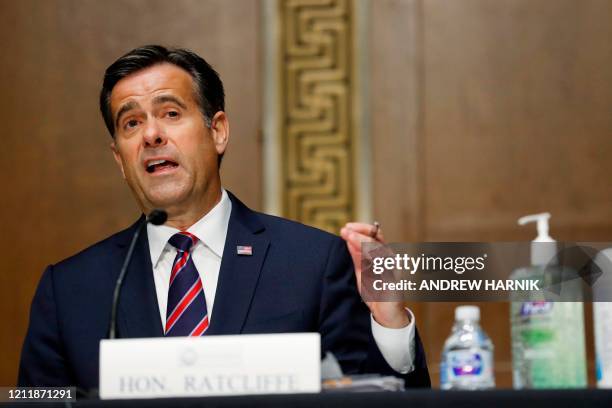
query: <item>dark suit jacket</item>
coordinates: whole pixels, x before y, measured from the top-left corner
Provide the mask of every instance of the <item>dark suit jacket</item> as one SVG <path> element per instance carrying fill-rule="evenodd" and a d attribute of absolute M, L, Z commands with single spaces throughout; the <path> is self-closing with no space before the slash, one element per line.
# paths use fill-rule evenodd
<path fill-rule="evenodd" d="M 357 293 L 352 262 L 344 242 L 338 237 L 298 223 L 252 211 L 230 194 L 232 209 L 215 298 L 214 312 L 207 334 L 271 333 L 280 332 L 317 332 L 321 333 L 322 351 L 332 351 L 346 373 L 373 372 L 397 375 L 387 364 L 376 346 L 371 334 L 369 311 Z M 99 387 L 99 340 L 107 338 L 113 289 L 130 241 L 141 218 L 136 224 L 45 270 L 33 300 L 29 327 L 22 351 L 18 382 L 20 386 L 56 386 L 75 385 L 85 390 Z M 118 321 L 118 337 L 125 338 L 163 336 L 146 233 L 146 228 L 138 240 L 119 300 Z M 403 376 L 409 386 L 431 386 L 423 349 L 417 332 L 415 371 Z M 252 256 L 236 255 L 236 245 L 252 245 Z"/>

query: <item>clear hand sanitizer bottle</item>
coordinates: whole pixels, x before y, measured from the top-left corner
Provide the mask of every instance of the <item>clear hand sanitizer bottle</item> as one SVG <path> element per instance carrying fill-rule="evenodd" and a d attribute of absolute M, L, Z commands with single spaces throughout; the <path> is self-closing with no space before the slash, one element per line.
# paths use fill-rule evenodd
<path fill-rule="evenodd" d="M 480 309 L 476 306 L 458 306 L 455 311 L 455 323 L 449 336 L 444 345 L 441 362 L 441 389 L 475 390 L 493 388 L 495 384 L 493 370 L 493 345 L 490 339 L 479 325 L 480 315 Z"/>
<path fill-rule="evenodd" d="M 542 213 L 523 217 L 517 222 L 521 225 L 537 221 L 538 237 L 532 242 L 531 253 L 531 265 L 513 271 L 510 279 L 521 280 L 537 280 L 540 288 L 547 287 L 556 282 L 562 283 L 557 296 L 558 300 L 553 301 L 549 298 L 553 293 L 512 293 L 510 310 L 514 388 L 568 388 L 587 387 L 583 308 L 580 281 L 575 271 L 569 268 L 561 268 L 556 264 L 557 246 L 555 240 L 550 237 L 548 222 L 550 213 Z"/>

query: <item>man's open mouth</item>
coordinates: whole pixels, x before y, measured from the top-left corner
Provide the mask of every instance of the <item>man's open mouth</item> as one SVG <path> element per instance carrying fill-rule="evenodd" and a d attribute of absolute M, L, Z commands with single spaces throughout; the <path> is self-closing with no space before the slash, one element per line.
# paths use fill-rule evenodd
<path fill-rule="evenodd" d="M 153 173 L 164 170 L 172 168 L 178 167 L 178 163 L 168 160 L 161 159 L 159 160 L 153 160 L 146 163 L 146 171 L 149 173 Z"/>

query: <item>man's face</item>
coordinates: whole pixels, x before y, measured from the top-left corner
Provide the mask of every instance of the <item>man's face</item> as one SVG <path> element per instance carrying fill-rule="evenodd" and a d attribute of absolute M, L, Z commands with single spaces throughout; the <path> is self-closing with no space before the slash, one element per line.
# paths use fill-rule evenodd
<path fill-rule="evenodd" d="M 143 210 L 147 212 L 154 208 L 162 208 L 171 213 L 185 211 L 206 203 L 206 198 L 219 189 L 218 156 L 226 150 L 229 129 L 224 112 L 217 112 L 212 121 L 212 127 L 208 128 L 196 100 L 195 85 L 190 75 L 179 67 L 165 62 L 139 71 L 120 80 L 112 90 L 110 101 L 111 109 L 116 128 L 114 141 L 111 148 L 124 176 Z"/>

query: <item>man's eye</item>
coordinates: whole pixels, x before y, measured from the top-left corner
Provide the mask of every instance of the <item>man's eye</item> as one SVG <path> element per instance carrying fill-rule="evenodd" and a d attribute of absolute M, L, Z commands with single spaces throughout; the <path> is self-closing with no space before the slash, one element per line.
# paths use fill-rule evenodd
<path fill-rule="evenodd" d="M 167 114 L 168 117 L 175 118 L 179 116 L 179 113 L 176 111 L 168 111 Z"/>
<path fill-rule="evenodd" d="M 138 125 L 138 121 L 134 119 L 133 119 L 126 122 L 125 127 L 126 129 L 130 129 L 136 127 Z"/>

